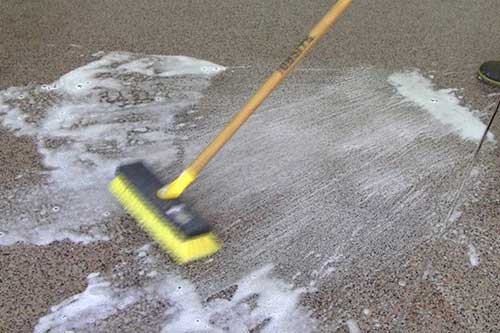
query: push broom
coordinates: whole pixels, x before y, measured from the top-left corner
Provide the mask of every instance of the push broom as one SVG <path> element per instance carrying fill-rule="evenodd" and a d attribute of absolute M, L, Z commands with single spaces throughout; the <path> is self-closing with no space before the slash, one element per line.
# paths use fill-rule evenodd
<path fill-rule="evenodd" d="M 110 183 L 109 188 L 111 192 L 125 209 L 138 221 L 141 226 L 179 264 L 190 262 L 214 254 L 219 248 L 219 244 L 209 225 L 183 201 L 179 198 L 186 188 L 194 182 L 196 178 L 206 165 L 231 138 L 243 124 L 281 82 L 314 46 L 350 5 L 352 0 L 338 0 L 293 52 L 271 75 L 256 92 L 213 140 L 179 176 L 169 184 L 164 185 L 143 161 L 119 166 L 115 177 Z"/>

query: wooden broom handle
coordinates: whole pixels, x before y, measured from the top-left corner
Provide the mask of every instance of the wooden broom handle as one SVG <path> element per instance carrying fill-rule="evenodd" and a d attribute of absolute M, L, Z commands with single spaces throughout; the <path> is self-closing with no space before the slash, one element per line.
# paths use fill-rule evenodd
<path fill-rule="evenodd" d="M 283 63 L 271 75 L 241 109 L 240 111 L 235 114 L 229 122 L 186 169 L 182 172 L 180 176 L 170 184 L 162 188 L 158 193 L 160 198 L 171 199 L 178 197 L 184 190 L 188 186 L 194 181 L 197 176 L 209 162 L 247 120 L 252 114 L 275 89 L 281 82 L 297 65 L 344 12 L 353 0 L 338 0 L 327 13 L 313 28 L 309 34 Z"/>

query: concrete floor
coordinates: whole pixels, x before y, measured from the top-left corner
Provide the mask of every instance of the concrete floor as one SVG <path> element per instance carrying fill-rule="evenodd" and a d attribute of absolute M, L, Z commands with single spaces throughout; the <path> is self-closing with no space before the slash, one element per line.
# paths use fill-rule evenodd
<path fill-rule="evenodd" d="M 317 291 L 307 293 L 301 301 L 318 321 L 317 331 L 347 331 L 346 320 L 353 319 L 362 331 L 493 332 L 500 330 L 500 259 L 500 155 L 497 145 L 488 143 L 480 153 L 473 178 L 470 174 L 470 162 L 476 145 L 445 133 L 431 140 L 406 142 L 391 131 L 396 126 L 411 131 L 414 123 L 425 125 L 427 131 L 443 131 L 428 120 L 414 115 L 415 106 L 403 105 L 410 115 L 401 118 L 386 77 L 394 72 L 416 68 L 442 87 L 462 88 L 463 104 L 482 112 L 481 120 L 487 124 L 498 91 L 476 81 L 474 73 L 482 61 L 498 58 L 500 45 L 491 42 L 499 38 L 498 2 L 491 0 L 471 2 L 465 0 L 404 2 L 358 0 L 318 46 L 206 170 L 187 195 L 212 223 L 226 245 L 210 264 L 198 263 L 179 270 L 189 279 L 207 287 L 201 292 L 207 297 L 262 263 L 274 262 L 279 276 L 298 285 L 309 283 L 330 258 L 334 258 L 335 273 L 316 280 Z M 91 61 L 94 52 L 121 50 L 151 54 L 186 55 L 214 62 L 229 68 L 211 85 L 197 109 L 204 118 L 195 130 L 177 133 L 191 138 L 181 145 L 183 154 L 166 170 L 174 172 L 187 163 L 289 52 L 332 3 L 328 1 L 146 1 L 26 1 L 22 3 L 8 0 L 0 2 L 0 88 L 50 82 L 70 70 Z M 110 241 L 84 246 L 63 241 L 42 247 L 23 244 L 0 248 L 0 299 L 10 300 L 1 304 L 0 331 L 15 332 L 29 331 L 49 307 L 84 289 L 86 276 L 93 271 L 108 272 L 129 258 L 134 249 L 148 239 L 124 216 L 112 216 Z M 0 129 L 1 187 L 3 193 L 41 183 L 41 162 L 30 137 L 17 137 L 5 129 Z M 451 221 L 446 219 L 463 179 L 466 185 L 459 198 L 460 217 Z M 471 267 L 468 255 L 472 243 L 479 254 L 479 265 Z M 373 178 L 390 179 L 386 186 L 373 187 Z M 497 118 L 490 131 L 500 138 L 500 122 Z M 357 150 L 346 152 L 342 148 L 356 144 Z M 18 173 L 27 175 L 20 180 L 14 180 Z"/>

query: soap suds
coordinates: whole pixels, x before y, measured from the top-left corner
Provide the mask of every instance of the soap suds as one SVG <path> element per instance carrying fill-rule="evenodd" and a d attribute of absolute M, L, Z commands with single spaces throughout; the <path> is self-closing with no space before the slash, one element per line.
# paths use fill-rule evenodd
<path fill-rule="evenodd" d="M 299 296 L 305 291 L 301 289 L 293 289 L 287 284 L 282 281 L 273 279 L 269 276 L 272 266 L 268 265 L 252 273 L 237 283 L 238 288 L 231 300 L 218 299 L 203 305 L 189 283 L 171 295 L 173 303 L 178 304 L 176 319 L 166 325 L 163 332 L 185 332 L 201 330 L 210 330 L 220 329 L 237 332 L 247 332 L 260 326 L 263 332 L 275 332 L 279 331 L 298 332 L 307 332 L 313 329 L 313 322 L 308 316 L 306 312 L 298 306 Z"/>
<path fill-rule="evenodd" d="M 50 313 L 40 319 L 34 328 L 34 333 L 61 333 L 78 330 L 82 331 L 118 312 L 125 309 L 136 302 L 141 295 L 140 291 L 134 289 L 126 290 L 119 290 L 112 287 L 110 282 L 97 273 L 93 273 L 88 276 L 87 281 L 88 286 L 82 293 L 75 295 L 50 308 Z"/>
<path fill-rule="evenodd" d="M 112 52 L 99 59 L 65 74 L 53 83 L 38 86 L 14 87 L 0 92 L 0 111 L 2 124 L 16 134 L 33 136 L 46 168 L 46 184 L 29 188 L 18 188 L 12 196 L 11 208 L 4 210 L 4 218 L 1 227 L 0 245 L 9 245 L 19 241 L 37 244 L 47 244 L 57 240 L 69 239 L 73 241 L 86 243 L 91 241 L 107 239 L 107 235 L 102 226 L 104 219 L 119 211 L 117 205 L 106 189 L 118 164 L 147 158 L 149 164 L 165 167 L 176 160 L 177 150 L 174 146 L 174 116 L 191 108 L 200 98 L 210 83 L 210 78 L 224 70 L 221 66 L 206 61 L 180 56 L 143 55 L 121 52 Z"/>
<path fill-rule="evenodd" d="M 128 318 L 133 305 L 145 302 L 161 302 L 166 305 L 164 313 L 157 318 L 161 325 L 163 332 L 190 332 L 197 331 L 220 332 L 224 331 L 237 332 L 249 332 L 258 328 L 263 332 L 308 332 L 314 329 L 314 321 L 298 303 L 303 290 L 293 288 L 284 282 L 271 276 L 272 265 L 268 265 L 251 273 L 236 283 L 237 289 L 230 299 L 213 297 L 206 301 L 201 297 L 192 283 L 175 275 L 163 273 L 145 274 L 152 278 L 142 287 L 117 288 L 109 279 L 102 278 L 96 272 L 88 276 L 88 286 L 84 292 L 73 296 L 50 308 L 50 313 L 39 320 L 35 327 L 35 333 L 56 332 L 86 332 L 90 330 L 98 332 L 104 331 L 105 322 L 110 316 Z"/>
<path fill-rule="evenodd" d="M 480 261 L 479 259 L 479 255 L 474 245 L 470 243 L 468 245 L 468 252 L 469 262 L 472 267 L 474 267 L 478 266 Z"/>
<path fill-rule="evenodd" d="M 352 319 L 350 319 L 346 321 L 347 326 L 350 333 L 361 333 L 361 332 L 357 323 L 357 322 Z"/>
<path fill-rule="evenodd" d="M 416 104 L 431 115 L 436 119 L 444 124 L 448 125 L 459 135 L 464 139 L 469 140 L 479 141 L 486 129 L 486 125 L 481 122 L 468 107 L 461 105 L 461 101 L 453 93 L 454 89 L 436 89 L 431 81 L 415 70 L 411 72 L 395 73 L 389 77 L 389 81 L 406 100 Z M 490 131 L 487 136 L 489 140 L 495 140 L 493 135 Z"/>

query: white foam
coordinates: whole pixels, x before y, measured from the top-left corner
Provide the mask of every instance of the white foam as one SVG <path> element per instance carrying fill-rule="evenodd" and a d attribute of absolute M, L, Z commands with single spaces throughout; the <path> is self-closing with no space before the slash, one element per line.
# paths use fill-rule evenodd
<path fill-rule="evenodd" d="M 457 222 L 460 218 L 462 214 L 463 213 L 457 210 L 453 211 L 453 212 L 449 218 L 449 222 L 453 223 Z"/>
<path fill-rule="evenodd" d="M 19 211 L 4 212 L 6 218 L 1 227 L 4 234 L 0 239 L 0 245 L 9 245 L 19 241 L 42 244 L 64 239 L 85 243 L 108 238 L 98 226 L 102 225 L 102 219 L 120 209 L 106 189 L 117 165 L 128 161 L 147 160 L 149 164 L 165 166 L 175 161 L 177 150 L 173 144 L 175 137 L 172 133 L 174 117 L 178 112 L 189 109 L 198 101 L 212 76 L 222 71 L 223 67 L 206 61 L 180 56 L 141 55 L 123 52 L 112 52 L 95 61 L 71 71 L 52 83 L 39 86 L 13 87 L 0 92 L 0 109 L 5 115 L 1 118 L 3 126 L 15 130 L 17 135 L 30 135 L 34 137 L 45 166 L 49 169 L 49 185 L 36 188 L 16 190 L 19 195 L 14 205 Z M 58 206 L 59 210 L 41 217 L 39 213 L 48 206 Z"/>
<path fill-rule="evenodd" d="M 307 332 L 314 329 L 314 322 L 298 304 L 299 298 L 303 290 L 293 288 L 279 279 L 270 277 L 272 266 L 268 265 L 248 275 L 236 283 L 238 287 L 231 299 L 215 299 L 205 302 L 191 282 L 174 275 L 149 272 L 145 275 L 154 278 L 142 288 L 118 288 L 109 281 L 94 273 L 88 276 L 88 286 L 84 292 L 71 297 L 50 309 L 50 313 L 40 319 L 35 327 L 35 333 L 52 332 L 66 332 L 72 330 L 76 332 L 86 332 L 102 324 L 108 317 L 129 318 L 128 309 L 131 305 L 142 302 L 157 300 L 169 305 L 165 312 L 162 332 L 190 332 L 197 331 L 220 332 L 224 331 L 237 332 L 247 332 L 259 326 L 262 332 Z"/>
<path fill-rule="evenodd" d="M 356 321 L 352 319 L 350 319 L 346 321 L 347 326 L 350 333 L 361 333 L 361 330 L 360 330 L 358 325 Z"/>
<path fill-rule="evenodd" d="M 480 262 L 478 253 L 474 245 L 470 243 L 468 245 L 468 253 L 469 261 L 471 266 L 474 267 L 478 266 Z"/>
<path fill-rule="evenodd" d="M 272 266 L 266 266 L 261 269 L 252 273 L 238 282 L 238 288 L 231 300 L 215 300 L 203 306 L 199 297 L 195 292 L 191 284 L 185 283 L 175 294 L 171 295 L 177 309 L 175 319 L 164 327 L 163 332 L 189 332 L 201 330 L 216 331 L 223 329 L 232 332 L 247 332 L 260 325 L 264 325 L 262 332 L 307 332 L 313 329 L 315 322 L 298 306 L 299 296 L 305 291 L 301 289 L 294 289 L 282 281 L 274 279 L 269 276 Z M 249 303 L 252 296 L 257 296 L 255 301 L 256 305 L 252 307 Z"/>
<path fill-rule="evenodd" d="M 448 125 L 458 134 L 464 139 L 469 140 L 479 141 L 486 129 L 486 125 L 482 123 L 480 119 L 476 117 L 470 109 L 462 105 L 460 100 L 453 94 L 454 89 L 436 89 L 431 81 L 417 71 L 394 73 L 389 77 L 389 81 L 406 100 L 416 104 L 442 123 Z M 493 133 L 489 132 L 487 137 L 491 140 L 494 139 Z"/>
<path fill-rule="evenodd" d="M 50 308 L 50 313 L 40 319 L 34 328 L 34 333 L 43 333 L 47 332 L 54 333 L 62 332 L 60 333 L 70 332 L 74 330 L 81 330 L 109 317 L 117 312 L 126 308 L 138 300 L 139 292 L 134 290 L 127 290 L 123 291 L 113 288 L 110 282 L 103 278 L 97 273 L 92 273 L 87 278 L 88 284 L 87 288 L 81 293 L 73 296 Z"/>

